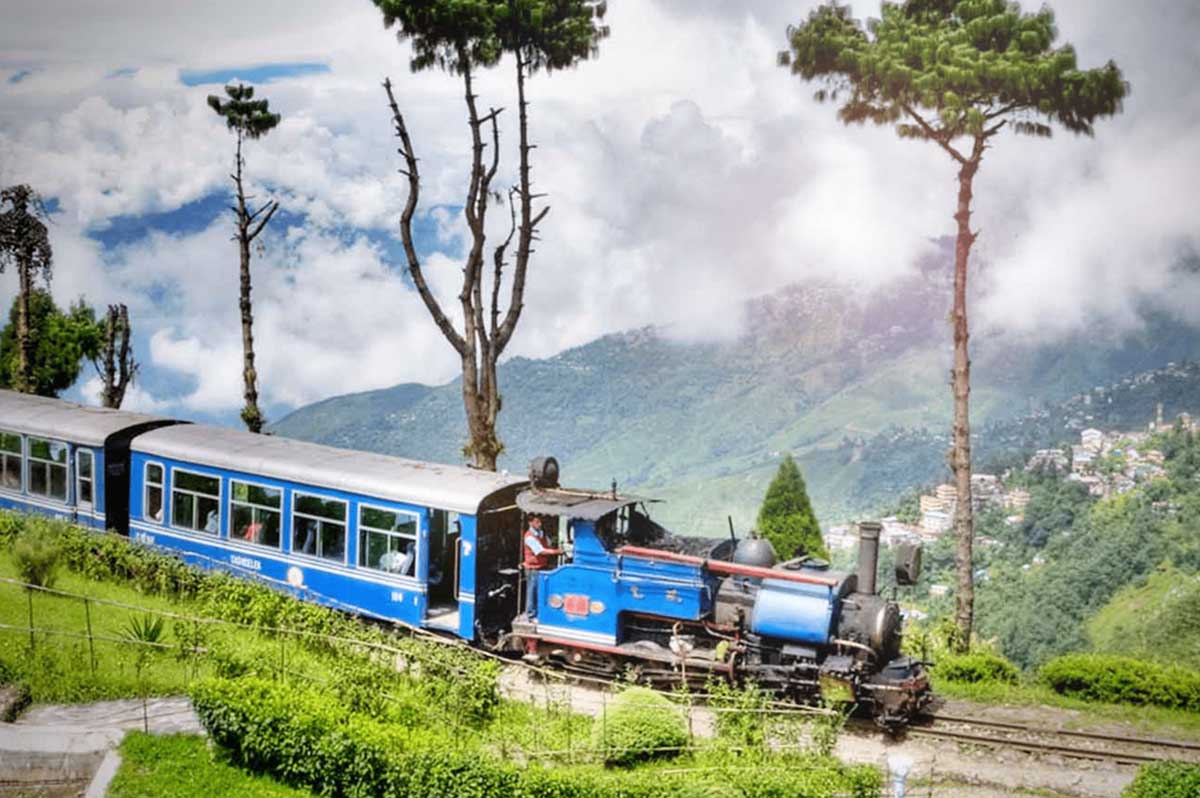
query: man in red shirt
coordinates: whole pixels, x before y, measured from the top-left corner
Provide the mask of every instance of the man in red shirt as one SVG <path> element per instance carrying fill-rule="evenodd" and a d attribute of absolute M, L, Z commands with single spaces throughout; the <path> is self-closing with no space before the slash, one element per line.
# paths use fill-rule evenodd
<path fill-rule="evenodd" d="M 523 536 L 523 565 L 526 572 L 526 614 L 531 619 L 536 618 L 538 571 L 552 567 L 552 557 L 561 554 L 563 550 L 550 547 L 549 542 L 542 529 L 542 520 L 540 516 L 534 515 L 529 518 L 529 525 Z"/>

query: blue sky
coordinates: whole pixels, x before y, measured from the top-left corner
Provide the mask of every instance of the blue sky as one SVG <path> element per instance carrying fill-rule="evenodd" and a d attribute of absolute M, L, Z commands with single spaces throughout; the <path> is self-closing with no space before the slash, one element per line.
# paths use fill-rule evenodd
<path fill-rule="evenodd" d="M 462 217 L 468 140 L 459 81 L 452 74 L 410 72 L 407 51 L 369 2 L 338 4 L 315 0 L 161 5 L 119 0 L 93 8 L 62 0 L 45 0 L 0 28 L 0 183 L 29 182 L 52 200 L 56 299 L 129 304 L 143 367 L 131 407 L 234 424 L 241 401 L 236 252 L 228 210 L 234 140 L 204 100 L 230 80 L 250 81 L 283 117 L 280 127 L 245 148 L 250 192 L 283 206 L 254 251 L 255 332 L 264 400 L 269 418 L 328 396 L 413 381 L 439 383 L 454 378 L 459 365 L 413 290 L 396 230 L 407 191 L 380 82 L 390 75 L 422 162 L 416 245 L 440 301 L 454 317 L 464 243 Z M 891 130 L 842 126 L 807 86 L 774 65 L 786 32 L 814 3 L 650 1 L 610 4 L 611 35 L 596 58 L 571 71 L 530 79 L 534 181 L 550 208 L 531 266 L 525 313 L 508 355 L 545 356 L 616 330 L 665 323 L 681 338 L 710 339 L 739 334 L 738 301 L 795 282 L 824 281 L 849 292 L 882 284 L 911 268 L 933 239 L 952 232 L 954 164 L 935 148 L 898 140 Z M 1075 45 L 1084 68 L 1116 59 L 1135 88 L 1121 116 L 1100 124 L 1093 139 L 998 140 L 978 178 L 974 209 L 982 298 L 975 310 L 977 333 L 1051 336 L 1094 323 L 1136 331 L 1139 307 L 1151 306 L 1186 317 L 1200 304 L 1198 280 L 1171 270 L 1183 250 L 1200 251 L 1195 185 L 1200 184 L 1200 97 L 1199 10 L 1193 5 L 1157 0 L 1133 18 L 1117 0 L 1054 2 L 1062 37 Z M 502 111 L 499 191 L 515 182 L 514 95 L 510 61 L 476 76 L 480 103 Z M 498 205 L 488 220 L 489 243 L 507 234 L 508 210 Z M 96 386 L 89 374 L 72 394 L 91 402 Z M 13 281 L 0 278 L 0 301 L 11 301 Z M 878 4 L 855 4 L 859 15 L 877 11 Z"/>

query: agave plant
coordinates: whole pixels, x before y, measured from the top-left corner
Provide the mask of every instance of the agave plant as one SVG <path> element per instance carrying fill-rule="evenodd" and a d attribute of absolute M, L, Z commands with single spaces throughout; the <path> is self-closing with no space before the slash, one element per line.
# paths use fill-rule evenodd
<path fill-rule="evenodd" d="M 126 625 L 122 631 L 122 637 L 129 642 L 144 644 L 155 645 L 162 643 L 166 635 L 166 630 L 163 618 L 150 613 L 139 615 L 134 614 L 130 616 Z"/>

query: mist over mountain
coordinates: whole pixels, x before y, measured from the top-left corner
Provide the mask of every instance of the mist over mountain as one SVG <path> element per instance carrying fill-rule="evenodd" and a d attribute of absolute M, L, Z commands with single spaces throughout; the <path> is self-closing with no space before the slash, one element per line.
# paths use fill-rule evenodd
<path fill-rule="evenodd" d="M 513 358 L 499 368 L 503 402 L 498 431 L 506 446 L 500 467 L 520 473 L 534 455 L 558 456 L 567 484 L 607 488 L 615 479 L 623 490 L 664 499 L 654 515 L 684 532 L 720 535 L 730 514 L 740 533 L 749 528 L 770 478 L 784 452 L 796 455 L 821 522 L 841 520 L 881 507 L 909 488 L 948 476 L 943 455 L 949 444 L 951 340 L 946 320 L 950 294 L 944 247 L 904 277 L 864 296 L 827 283 L 797 284 L 745 304 L 743 329 L 736 338 L 720 341 L 680 341 L 669 328 L 650 327 L 606 336 L 546 359 Z M 991 334 L 972 338 L 973 376 L 972 407 L 977 463 L 1009 447 L 1054 444 L 1069 428 L 1071 398 L 1168 364 L 1200 359 L 1200 331 L 1160 313 L 1145 312 L 1141 329 L 1117 335 L 1100 322 L 1045 344 L 1028 335 Z M 413 384 L 331 398 L 299 409 L 271 426 L 274 433 L 339 446 L 444 462 L 460 462 L 465 428 L 459 381 L 439 386 Z M 1162 392 L 1153 381 L 1122 405 L 1128 415 L 1148 418 Z M 1173 387 L 1170 413 L 1200 399 L 1200 377 L 1188 388 Z"/>

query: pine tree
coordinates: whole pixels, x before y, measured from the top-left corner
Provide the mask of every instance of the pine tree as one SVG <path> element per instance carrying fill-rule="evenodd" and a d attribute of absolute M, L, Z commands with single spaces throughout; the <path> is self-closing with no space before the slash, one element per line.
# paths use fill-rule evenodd
<path fill-rule="evenodd" d="M 241 416 L 249 431 L 259 434 L 265 422 L 259 406 L 253 335 L 253 317 L 251 297 L 251 246 L 279 208 L 278 201 L 269 201 L 252 211 L 247 200 L 254 199 L 245 193 L 243 182 L 243 142 L 247 139 L 256 140 L 267 134 L 279 124 L 281 116 L 269 111 L 269 100 L 255 99 L 253 86 L 238 84 L 225 86 L 226 101 L 213 94 L 207 97 L 209 108 L 226 120 L 227 128 L 236 134 L 235 172 L 231 177 L 235 186 L 237 205 L 231 208 L 236 217 L 236 233 L 234 237 L 239 246 L 240 264 L 240 308 L 243 343 L 243 383 L 244 405 Z"/>
<path fill-rule="evenodd" d="M 781 463 L 768 489 L 758 514 L 757 525 L 759 533 L 772 544 L 782 559 L 789 559 L 801 553 L 812 556 L 827 557 L 819 523 L 814 514 L 803 477 L 793 458 L 788 454 Z"/>
<path fill-rule="evenodd" d="M 934 143 L 957 164 L 956 240 L 952 321 L 954 350 L 951 384 L 954 399 L 953 444 L 947 456 L 958 489 L 955 519 L 957 584 L 956 616 L 962 648 L 969 646 L 973 622 L 974 582 L 969 405 L 970 369 L 966 297 L 969 253 L 978 233 L 970 230 L 973 181 L 994 138 L 1004 130 L 1021 135 L 1049 137 L 1055 124 L 1073 133 L 1091 135 L 1095 120 L 1117 113 L 1129 88 L 1114 62 L 1093 70 L 1079 70 L 1072 45 L 1054 46 L 1058 33 L 1053 12 L 1047 6 L 1028 14 L 1010 0 L 909 0 L 882 3 L 880 19 L 863 23 L 851 17 L 849 7 L 830 2 L 815 9 L 802 24 L 788 28 L 790 50 L 780 54 L 780 63 L 805 80 L 822 84 L 815 99 L 841 103 L 837 116 L 846 124 L 895 125 L 898 136 Z"/>
<path fill-rule="evenodd" d="M 16 334 L 18 345 L 18 364 L 9 384 L 18 391 L 33 393 L 39 392 L 33 375 L 35 340 L 31 306 L 35 277 L 40 275 L 48 286 L 52 275 L 53 255 L 46 224 L 49 215 L 39 194 L 25 183 L 8 187 L 0 191 L 0 208 L 7 205 L 8 209 L 0 213 L 0 273 L 11 263 L 18 271 L 19 287 L 17 303 Z"/>

